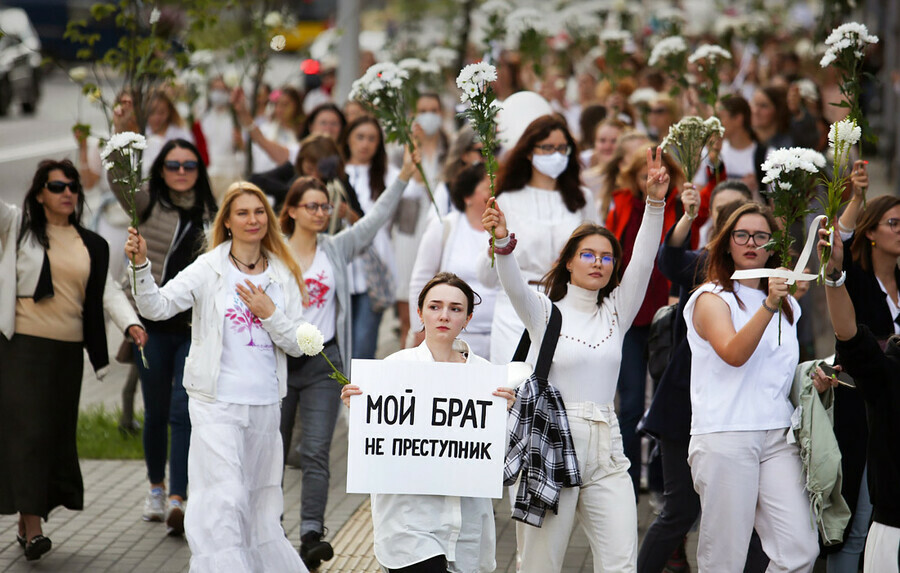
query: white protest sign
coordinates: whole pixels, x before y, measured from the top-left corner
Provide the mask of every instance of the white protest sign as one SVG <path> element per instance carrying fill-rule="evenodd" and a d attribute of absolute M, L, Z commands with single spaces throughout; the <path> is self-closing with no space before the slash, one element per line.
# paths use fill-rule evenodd
<path fill-rule="evenodd" d="M 506 399 L 491 395 L 497 388 L 506 385 L 506 366 L 486 364 L 462 364 L 392 360 L 356 360 L 352 361 L 353 383 L 359 386 L 363 394 L 350 399 L 347 493 L 380 493 L 442 495 L 493 498 L 502 498 L 503 467 L 507 445 L 507 420 Z"/>
<path fill-rule="evenodd" d="M 823 215 L 815 217 L 809 228 L 806 242 L 793 271 L 780 269 L 771 269 L 767 268 L 735 271 L 730 278 L 734 280 L 777 277 L 787 279 L 787 284 L 794 284 L 797 280 L 810 281 L 818 279 L 818 275 L 803 272 L 813 251 L 813 247 L 818 239 L 818 230 L 820 221 L 827 218 Z"/>

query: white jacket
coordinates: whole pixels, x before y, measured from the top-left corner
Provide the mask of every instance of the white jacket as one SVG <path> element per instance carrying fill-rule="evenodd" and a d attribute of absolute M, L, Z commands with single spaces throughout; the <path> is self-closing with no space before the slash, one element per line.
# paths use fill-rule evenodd
<path fill-rule="evenodd" d="M 454 573 L 485 573 L 495 570 L 496 537 L 492 503 L 489 498 L 478 498 L 428 495 L 371 494 L 371 505 L 374 529 L 374 551 L 379 564 L 391 569 L 402 568 L 441 554 L 447 557 L 450 571 Z M 425 342 L 416 347 L 402 350 L 389 356 L 384 360 L 416 361 L 435 362 Z M 468 353 L 467 363 L 488 364 L 486 360 L 471 353 L 466 343 L 457 339 L 453 349 Z"/>
<path fill-rule="evenodd" d="M 226 241 L 211 251 L 200 256 L 161 288 L 156 285 L 148 265 L 136 271 L 137 287 L 136 304 L 141 315 L 151 320 L 164 320 L 188 309 L 192 309 L 191 347 L 185 363 L 183 385 L 189 397 L 213 403 L 217 396 L 217 385 L 221 361 L 225 315 L 220 303 L 225 293 L 230 294 L 233 286 L 225 282 L 231 241 Z M 271 317 L 260 321 L 274 343 L 279 394 L 282 399 L 286 394 L 287 364 L 285 353 L 295 356 L 302 355 L 295 334 L 296 328 L 302 321 L 302 295 L 296 281 L 287 266 L 276 258 L 269 256 L 271 280 L 281 287 L 284 297 L 284 308 L 277 308 Z"/>

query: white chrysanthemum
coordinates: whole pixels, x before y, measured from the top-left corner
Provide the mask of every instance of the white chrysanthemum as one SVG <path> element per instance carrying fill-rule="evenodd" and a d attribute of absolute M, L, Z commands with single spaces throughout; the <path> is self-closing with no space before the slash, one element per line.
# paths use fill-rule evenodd
<path fill-rule="evenodd" d="M 494 16 L 501 19 L 505 18 L 513 9 L 509 2 L 502 0 L 488 0 L 479 9 L 482 14 L 487 17 Z"/>
<path fill-rule="evenodd" d="M 285 48 L 286 44 L 286 39 L 284 35 L 279 34 L 273 37 L 270 42 L 270 47 L 273 51 L 280 52 Z"/>
<path fill-rule="evenodd" d="M 314 324 L 310 323 L 304 323 L 296 328 L 296 337 L 298 345 L 303 354 L 307 356 L 315 356 L 322 352 L 324 345 L 324 336 Z"/>
<path fill-rule="evenodd" d="M 825 41 L 827 48 L 826 52 L 820 62 L 820 66 L 824 68 L 829 66 L 846 50 L 853 50 L 855 57 L 862 58 L 867 45 L 879 43 L 878 37 L 869 34 L 866 25 L 854 22 L 849 22 L 834 29 Z"/>
<path fill-rule="evenodd" d="M 511 12 L 506 16 L 505 21 L 508 34 L 512 37 L 517 39 L 530 30 L 533 30 L 538 33 L 545 34 L 550 31 L 549 23 L 547 17 L 538 10 L 530 7 L 522 7 Z"/>
<path fill-rule="evenodd" d="M 794 147 L 790 148 L 781 148 L 770 152 L 761 169 L 766 173 L 761 183 L 767 184 L 776 183 L 781 189 L 790 189 L 790 183 L 781 180 L 782 176 L 787 175 L 799 170 L 812 174 L 816 174 L 825 167 L 826 161 L 823 155 L 811 149 Z"/>
<path fill-rule="evenodd" d="M 436 64 L 442 68 L 449 68 L 455 64 L 457 57 L 457 53 L 455 50 L 441 46 L 436 46 L 429 51 L 427 58 L 427 60 Z"/>
<path fill-rule="evenodd" d="M 661 94 L 653 88 L 646 87 L 644 88 L 638 88 L 633 91 L 629 97 L 628 100 L 630 104 L 636 106 L 652 104 Z"/>
<path fill-rule="evenodd" d="M 433 62 L 428 62 L 415 58 L 407 58 L 398 62 L 397 66 L 409 72 L 416 72 L 422 74 L 440 74 L 440 66 Z"/>
<path fill-rule="evenodd" d="M 270 11 L 265 17 L 263 21 L 264 25 L 270 28 L 274 28 L 281 27 L 283 23 L 283 19 L 281 13 L 276 11 Z"/>
<path fill-rule="evenodd" d="M 101 159 L 105 161 L 117 150 L 125 155 L 130 155 L 131 150 L 142 150 L 146 149 L 146 140 L 143 135 L 133 132 L 128 131 L 112 135 L 101 153 Z"/>
<path fill-rule="evenodd" d="M 559 23 L 563 27 L 573 36 L 587 36 L 595 33 L 597 29 L 601 28 L 602 22 L 596 12 L 590 10 L 585 4 L 591 4 L 582 2 L 568 6 L 561 11 L 559 15 Z"/>
<path fill-rule="evenodd" d="M 803 77 L 795 82 L 798 88 L 801 98 L 806 100 L 817 101 L 819 100 L 818 90 L 815 84 L 812 80 Z"/>
<path fill-rule="evenodd" d="M 680 36 L 672 36 L 661 40 L 653 47 L 647 64 L 652 67 L 663 63 L 667 57 L 687 52 L 688 48 L 686 41 Z"/>
<path fill-rule="evenodd" d="M 74 81 L 79 83 L 83 81 L 87 78 L 88 72 L 87 68 L 82 66 L 77 66 L 79 67 L 74 67 L 69 70 L 69 77 Z"/>
<path fill-rule="evenodd" d="M 632 35 L 627 31 L 619 29 L 605 29 L 600 32 L 599 37 L 600 42 L 605 44 L 614 43 L 625 43 L 632 39 Z"/>
<path fill-rule="evenodd" d="M 702 60 L 708 63 L 714 63 L 720 59 L 726 59 L 730 60 L 731 56 L 730 52 L 718 45 L 703 44 L 695 50 L 693 54 L 689 58 L 689 63 L 695 63 Z"/>
<path fill-rule="evenodd" d="M 157 8 L 152 8 L 149 18 L 149 23 L 151 26 L 157 24 L 161 16 L 161 11 Z"/>
<path fill-rule="evenodd" d="M 843 149 L 847 147 L 851 147 L 859 142 L 861 135 L 861 128 L 856 124 L 855 120 L 845 119 L 831 125 L 828 136 L 829 145 L 833 148 L 838 148 Z"/>
<path fill-rule="evenodd" d="M 232 89 L 238 86 L 241 81 L 241 76 L 235 69 L 231 69 L 226 71 L 223 75 L 223 80 L 228 88 Z"/>

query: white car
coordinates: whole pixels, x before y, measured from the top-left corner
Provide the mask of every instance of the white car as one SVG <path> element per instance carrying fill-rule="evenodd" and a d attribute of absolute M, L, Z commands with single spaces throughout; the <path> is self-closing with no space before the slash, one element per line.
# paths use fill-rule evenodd
<path fill-rule="evenodd" d="M 0 74 L 0 116 L 6 115 L 10 105 L 14 99 L 19 101 L 23 114 L 34 114 L 40 94 L 41 42 L 25 11 L 19 8 L 0 9 Z"/>

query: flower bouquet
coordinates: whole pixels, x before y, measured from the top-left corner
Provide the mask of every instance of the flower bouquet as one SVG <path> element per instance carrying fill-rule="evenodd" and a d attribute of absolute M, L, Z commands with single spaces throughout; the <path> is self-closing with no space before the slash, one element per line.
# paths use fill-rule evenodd
<path fill-rule="evenodd" d="M 829 236 L 833 237 L 840 210 L 846 203 L 843 199 L 843 193 L 849 180 L 850 162 L 850 150 L 859 140 L 861 136 L 861 129 L 853 119 L 847 119 L 834 123 L 830 128 L 828 138 L 834 157 L 833 173 L 831 178 L 825 180 L 827 192 L 824 200 L 820 199 L 827 221 Z M 825 269 L 831 254 L 830 238 L 829 243 L 823 250 L 819 272 L 819 283 L 823 282 L 825 278 Z"/>
<path fill-rule="evenodd" d="M 670 153 L 681 165 L 687 181 L 692 181 L 705 156 L 704 151 L 714 136 L 724 137 L 724 129 L 717 117 L 711 117 L 705 120 L 695 116 L 688 116 L 671 126 L 661 145 L 665 152 Z M 688 213 L 693 218 L 697 214 L 693 212 Z"/>
<path fill-rule="evenodd" d="M 308 323 L 304 323 L 296 328 L 296 337 L 298 345 L 303 354 L 309 357 L 315 356 L 319 354 L 325 359 L 334 372 L 328 376 L 342 385 L 347 385 L 350 381 L 347 376 L 337 369 L 324 352 L 324 336 L 315 325 Z"/>
<path fill-rule="evenodd" d="M 483 40 L 491 49 L 504 43 L 506 36 L 506 18 L 513 9 L 509 2 L 505 0 L 488 0 L 479 9 L 481 20 L 486 23 L 485 27 Z"/>
<path fill-rule="evenodd" d="M 837 68 L 841 77 L 840 90 L 846 101 L 831 104 L 849 109 L 849 119 L 856 120 L 862 132 L 867 132 L 867 123 L 862 113 L 859 101 L 860 100 L 862 68 L 865 49 L 871 44 L 876 44 L 879 40 L 877 36 L 870 35 L 865 25 L 851 21 L 834 29 L 825 41 L 827 48 L 825 53 L 820 62 L 822 68 L 833 66 Z"/>
<path fill-rule="evenodd" d="M 802 220 L 810 211 L 810 203 L 816 192 L 816 177 L 825 166 L 826 162 L 823 155 L 813 150 L 804 148 L 781 148 L 771 152 L 762 166 L 765 176 L 761 182 L 770 186 L 766 194 L 774 203 L 774 217 L 781 219 L 782 227 L 773 231 L 773 239 L 768 246 L 779 256 L 781 266 L 790 267 L 793 239 L 790 230 L 795 223 Z M 780 321 L 782 310 L 779 302 L 779 345 L 781 340 L 781 326 Z M 796 284 L 792 284 L 790 288 L 791 295 L 796 291 Z"/>
<path fill-rule="evenodd" d="M 468 107 L 458 116 L 468 119 L 477 137 L 483 144 L 482 153 L 485 160 L 485 166 L 490 183 L 491 197 L 495 195 L 495 177 L 498 165 L 495 155 L 498 144 L 496 136 L 496 115 L 500 108 L 497 102 L 491 83 L 497 80 L 497 71 L 495 67 L 484 62 L 467 65 L 460 72 L 456 80 L 457 87 L 462 91 L 460 98 L 462 103 L 468 103 Z M 492 229 L 491 263 L 493 267 L 494 259 L 493 243 L 495 239 Z"/>
<path fill-rule="evenodd" d="M 505 23 L 507 34 L 507 40 L 516 46 L 524 61 L 529 61 L 536 76 L 540 77 L 543 73 L 542 63 L 547 50 L 547 39 L 551 32 L 547 20 L 547 14 L 541 13 L 538 9 L 530 7 L 522 7 L 514 10 L 506 16 Z"/>
<path fill-rule="evenodd" d="M 672 36 L 661 40 L 652 48 L 648 61 L 648 65 L 663 72 L 673 83 L 670 93 L 675 96 L 683 89 L 687 88 L 686 74 L 688 54 L 688 45 L 682 36 Z"/>
<path fill-rule="evenodd" d="M 409 73 L 395 64 L 387 62 L 371 65 L 362 77 L 353 82 L 348 99 L 358 101 L 376 117 L 384 128 L 387 141 L 397 141 L 411 149 L 414 147 L 411 126 L 412 122 L 408 113 L 407 96 L 404 82 L 409 79 Z M 441 219 L 440 213 L 421 163 L 417 161 L 416 165 L 439 219 Z"/>
<path fill-rule="evenodd" d="M 144 135 L 132 132 L 121 132 L 111 136 L 101 153 L 102 164 L 113 176 L 114 182 L 122 184 L 125 188 L 124 198 L 131 218 L 131 226 L 137 230 L 140 222 L 135 200 L 135 196 L 145 181 L 142 177 L 141 160 L 141 155 L 147 144 Z M 133 293 L 136 294 L 136 274 L 134 268 L 134 257 L 132 257 L 132 279 Z"/>
<path fill-rule="evenodd" d="M 697 86 L 701 97 L 710 107 L 714 107 L 719 96 L 720 83 L 718 63 L 722 60 L 730 60 L 732 57 L 729 51 L 717 45 L 703 44 L 687 59 L 689 63 L 696 64 L 698 69 L 704 75 L 704 80 Z"/>
<path fill-rule="evenodd" d="M 623 65 L 627 57 L 625 50 L 626 43 L 632 40 L 632 35 L 627 31 L 620 29 L 603 29 L 599 35 L 599 40 L 600 44 L 603 48 L 603 55 L 605 75 L 614 91 L 615 90 L 619 80 L 623 75 L 629 72 L 624 69 Z"/>

